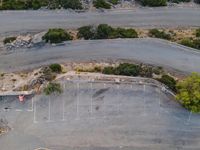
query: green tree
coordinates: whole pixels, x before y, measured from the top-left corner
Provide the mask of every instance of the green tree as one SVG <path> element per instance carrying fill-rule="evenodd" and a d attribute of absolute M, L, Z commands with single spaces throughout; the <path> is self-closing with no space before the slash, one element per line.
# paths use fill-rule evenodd
<path fill-rule="evenodd" d="M 177 85 L 178 94 L 176 95 L 176 99 L 186 108 L 193 112 L 200 112 L 200 74 L 196 73 L 193 73 L 193 74 L 182 81 L 180 81 Z"/>

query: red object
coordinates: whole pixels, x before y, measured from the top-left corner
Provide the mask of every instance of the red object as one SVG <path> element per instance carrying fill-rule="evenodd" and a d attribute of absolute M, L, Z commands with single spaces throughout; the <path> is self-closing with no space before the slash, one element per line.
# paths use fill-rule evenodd
<path fill-rule="evenodd" d="M 22 102 L 24 101 L 25 96 L 23 95 L 19 95 L 19 101 Z"/>

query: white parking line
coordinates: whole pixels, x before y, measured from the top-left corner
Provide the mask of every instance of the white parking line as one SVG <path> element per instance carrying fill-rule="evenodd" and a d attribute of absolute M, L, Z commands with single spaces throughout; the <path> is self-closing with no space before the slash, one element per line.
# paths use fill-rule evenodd
<path fill-rule="evenodd" d="M 36 118 L 36 102 L 34 100 L 33 104 L 34 103 L 33 107 L 34 111 L 33 112 L 34 116 L 33 123 L 37 123 Z"/>
<path fill-rule="evenodd" d="M 49 100 L 49 105 L 48 109 L 49 107 L 48 112 L 48 122 L 52 121 L 51 120 L 51 114 L 50 116 L 51 110 L 51 103 L 50 96 L 48 100 Z"/>
<path fill-rule="evenodd" d="M 77 112 L 77 119 L 79 119 L 79 86 L 80 86 L 78 82 L 77 85 L 77 102 L 76 106 Z"/>
<path fill-rule="evenodd" d="M 18 109 L 17 109 L 14 111 L 21 112 L 24 110 Z"/>
<path fill-rule="evenodd" d="M 120 113 L 120 109 L 119 96 L 120 85 L 117 85 L 117 93 L 118 105 L 117 104 L 118 113 Z"/>
<path fill-rule="evenodd" d="M 27 111 L 32 112 L 33 110 L 33 100 L 34 98 L 32 96 L 31 103 L 31 109 L 27 109 Z"/>
<path fill-rule="evenodd" d="M 160 88 L 157 88 L 158 92 L 158 102 L 159 106 L 157 114 L 159 117 L 160 113 L 161 103 L 161 92 Z"/>
<path fill-rule="evenodd" d="M 190 112 L 188 118 L 188 120 L 184 123 L 187 125 L 191 124 L 190 123 L 192 112 Z"/>
<path fill-rule="evenodd" d="M 90 83 L 91 93 L 91 100 L 90 107 L 91 115 L 91 119 L 93 116 L 93 97 L 92 93 L 93 89 L 93 83 Z"/>
<path fill-rule="evenodd" d="M 146 85 L 144 83 L 143 88 L 143 92 L 144 94 L 143 98 L 144 102 L 143 115 L 146 116 L 146 99 L 145 95 L 146 89 Z"/>
<path fill-rule="evenodd" d="M 63 97 L 63 110 L 62 117 L 62 121 L 65 121 L 65 99 Z M 66 89 L 65 84 L 64 82 L 64 88 L 63 86 L 65 92 L 65 87 Z"/>

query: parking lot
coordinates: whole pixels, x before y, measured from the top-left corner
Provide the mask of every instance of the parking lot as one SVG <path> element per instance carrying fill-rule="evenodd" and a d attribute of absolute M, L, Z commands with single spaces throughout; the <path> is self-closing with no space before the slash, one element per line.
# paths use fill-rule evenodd
<path fill-rule="evenodd" d="M 200 115 L 191 113 L 183 108 L 170 96 L 162 92 L 159 88 L 140 84 L 121 84 L 102 82 L 93 82 L 67 81 L 62 83 L 63 91 L 62 95 L 57 95 L 46 96 L 42 95 L 27 98 L 26 103 L 20 103 L 16 100 L 7 98 L 1 100 L 1 117 L 7 118 L 8 122 L 12 122 L 15 130 L 10 132 L 11 136 L 9 139 L 10 147 L 6 149 L 11 150 L 15 147 L 26 150 L 40 147 L 46 147 L 51 149 L 62 150 L 69 148 L 72 149 L 96 149 L 135 149 L 158 149 L 163 148 L 164 150 L 175 149 L 198 149 L 200 145 L 199 132 L 200 134 Z M 20 147 L 20 143 L 23 143 L 25 139 L 22 138 L 16 143 L 12 145 L 12 132 L 22 130 L 19 126 L 19 120 L 23 120 L 22 128 L 31 140 L 24 145 Z M 0 141 L 2 147 L 7 146 L 3 137 Z M 14 113 L 16 118 L 10 116 Z M 5 110 L 6 107 L 10 108 Z"/>

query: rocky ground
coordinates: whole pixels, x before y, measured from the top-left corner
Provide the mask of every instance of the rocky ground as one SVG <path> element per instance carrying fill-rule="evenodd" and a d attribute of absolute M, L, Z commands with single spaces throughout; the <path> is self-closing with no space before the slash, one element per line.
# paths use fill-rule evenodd
<path fill-rule="evenodd" d="M 6 119 L 2 119 L 1 117 L 0 122 L 0 135 L 5 133 L 9 131 L 10 130 L 10 126 L 9 128 L 8 123 Z"/>
<path fill-rule="evenodd" d="M 141 7 L 141 5 L 137 2 L 134 0 L 120 0 L 118 4 L 114 5 L 110 4 L 112 5 L 112 9 L 132 9 L 137 7 Z M 174 3 L 170 3 L 169 1 L 168 6 L 169 7 L 190 7 L 195 8 L 200 6 L 195 3 L 191 1 L 192 2 L 184 3 L 178 3 L 180 4 Z M 83 7 L 86 9 L 93 10 L 95 10 L 94 6 L 93 8 L 92 0 L 82 0 Z M 108 0 L 106 1 L 110 2 Z"/>
<path fill-rule="evenodd" d="M 121 63 L 132 63 L 137 64 L 137 62 L 133 62 L 120 60 L 114 62 L 110 61 L 98 62 L 93 61 L 85 62 L 74 62 L 62 64 L 62 73 L 59 74 L 51 72 L 48 67 L 49 66 L 46 66 L 32 70 L 28 70 L 23 72 L 7 73 L 1 73 L 0 76 L 0 94 L 7 93 L 27 91 L 32 92 L 40 93 L 44 86 L 48 83 L 53 80 L 57 80 L 63 77 L 71 75 L 72 76 L 82 75 L 85 74 L 90 73 L 90 76 L 98 76 L 102 74 L 100 70 L 101 70 L 105 67 L 109 66 L 113 66 L 113 67 L 117 66 Z M 180 74 L 171 70 L 169 70 L 163 69 L 163 73 L 161 74 L 168 74 L 172 76 L 177 80 L 181 79 L 185 77 L 185 75 Z M 153 74 L 154 79 L 155 78 L 159 78 L 162 76 Z"/>

